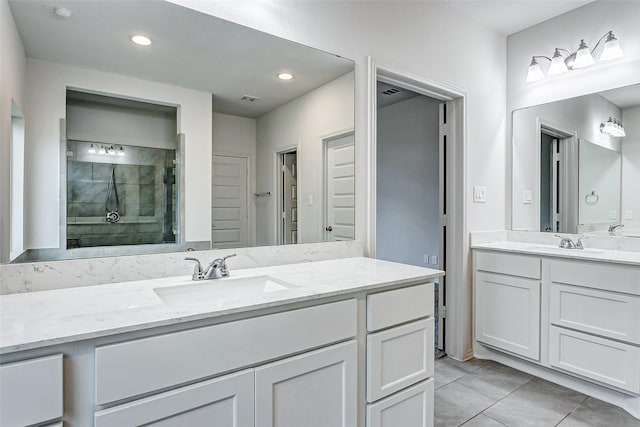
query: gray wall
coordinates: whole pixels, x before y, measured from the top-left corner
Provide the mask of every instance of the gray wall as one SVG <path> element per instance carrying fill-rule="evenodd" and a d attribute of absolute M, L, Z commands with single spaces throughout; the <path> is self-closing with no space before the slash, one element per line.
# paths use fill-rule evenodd
<path fill-rule="evenodd" d="M 421 266 L 428 266 L 424 262 L 424 255 L 439 255 L 438 213 L 439 195 L 439 158 L 438 143 L 439 101 L 423 96 L 418 96 L 411 99 L 379 109 L 378 114 L 377 145 L 377 241 L 376 254 L 378 258 Z"/>

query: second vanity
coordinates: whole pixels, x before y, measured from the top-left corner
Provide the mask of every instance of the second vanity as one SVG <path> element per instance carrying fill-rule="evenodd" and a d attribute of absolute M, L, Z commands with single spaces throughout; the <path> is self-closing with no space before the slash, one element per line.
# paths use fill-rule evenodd
<path fill-rule="evenodd" d="M 439 271 L 364 258 L 345 259 L 233 271 L 230 278 L 195 283 L 187 277 L 170 278 L 73 288 L 0 297 L 0 378 L 3 426 L 50 425 L 103 427 L 137 425 L 172 426 L 196 425 L 252 426 L 279 427 L 296 426 L 391 427 L 401 425 L 433 425 L 433 280 L 443 274 Z"/>
<path fill-rule="evenodd" d="M 583 250 L 559 248 L 555 246 L 508 241 L 474 245 L 474 303 L 475 337 L 474 352 L 477 357 L 491 359 L 557 383 L 624 408 L 634 416 L 640 419 L 640 253 L 589 248 Z"/>

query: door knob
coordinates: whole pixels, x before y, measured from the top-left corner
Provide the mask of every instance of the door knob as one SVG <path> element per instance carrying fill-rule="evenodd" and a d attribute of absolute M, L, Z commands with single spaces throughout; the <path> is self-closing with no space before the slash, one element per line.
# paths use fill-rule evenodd
<path fill-rule="evenodd" d="M 333 228 L 332 226 L 328 226 L 324 228 L 326 229 L 325 230 L 330 232 L 334 229 Z"/>

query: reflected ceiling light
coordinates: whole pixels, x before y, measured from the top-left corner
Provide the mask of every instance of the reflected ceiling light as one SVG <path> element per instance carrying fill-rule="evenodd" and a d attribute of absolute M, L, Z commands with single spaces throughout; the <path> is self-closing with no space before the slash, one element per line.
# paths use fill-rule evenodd
<path fill-rule="evenodd" d="M 152 44 L 152 40 L 147 37 L 142 35 L 135 35 L 131 37 L 131 41 L 135 43 L 136 44 L 143 46 L 147 46 Z"/>
<path fill-rule="evenodd" d="M 582 38 L 577 50 L 573 52 L 560 48 L 555 48 L 554 53 L 552 58 L 545 56 L 536 55 L 532 57 L 532 61 L 529 68 L 526 81 L 531 82 L 543 79 L 544 75 L 537 60 L 539 58 L 543 58 L 551 62 L 547 75 L 558 75 L 570 70 L 589 67 L 595 63 L 593 53 L 604 40 L 603 50 L 600 56 L 600 61 L 607 61 L 623 57 L 623 52 L 617 39 L 612 31 L 609 31 L 600 38 L 593 49 L 590 49 Z"/>
<path fill-rule="evenodd" d="M 614 137 L 620 138 L 621 137 L 625 137 L 626 133 L 621 121 L 614 118 L 610 117 L 605 123 L 601 123 L 600 128 L 601 133 Z"/>
<path fill-rule="evenodd" d="M 72 16 L 72 12 L 71 10 L 61 6 L 57 6 L 53 8 L 53 10 L 54 14 L 62 18 L 68 18 Z"/>
<path fill-rule="evenodd" d="M 91 144 L 88 150 L 87 150 L 89 154 L 96 154 L 96 150 L 93 144 Z"/>
<path fill-rule="evenodd" d="M 278 78 L 282 80 L 289 80 L 293 79 L 293 75 L 289 73 L 282 73 L 278 75 Z"/>

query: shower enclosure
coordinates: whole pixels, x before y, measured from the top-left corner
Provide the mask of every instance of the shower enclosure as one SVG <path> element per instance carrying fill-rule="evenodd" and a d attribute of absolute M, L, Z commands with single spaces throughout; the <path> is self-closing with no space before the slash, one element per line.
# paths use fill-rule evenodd
<path fill-rule="evenodd" d="M 89 141 L 67 140 L 67 249 L 104 246 L 172 243 L 176 242 L 176 150 L 125 145 L 115 145 Z"/>

